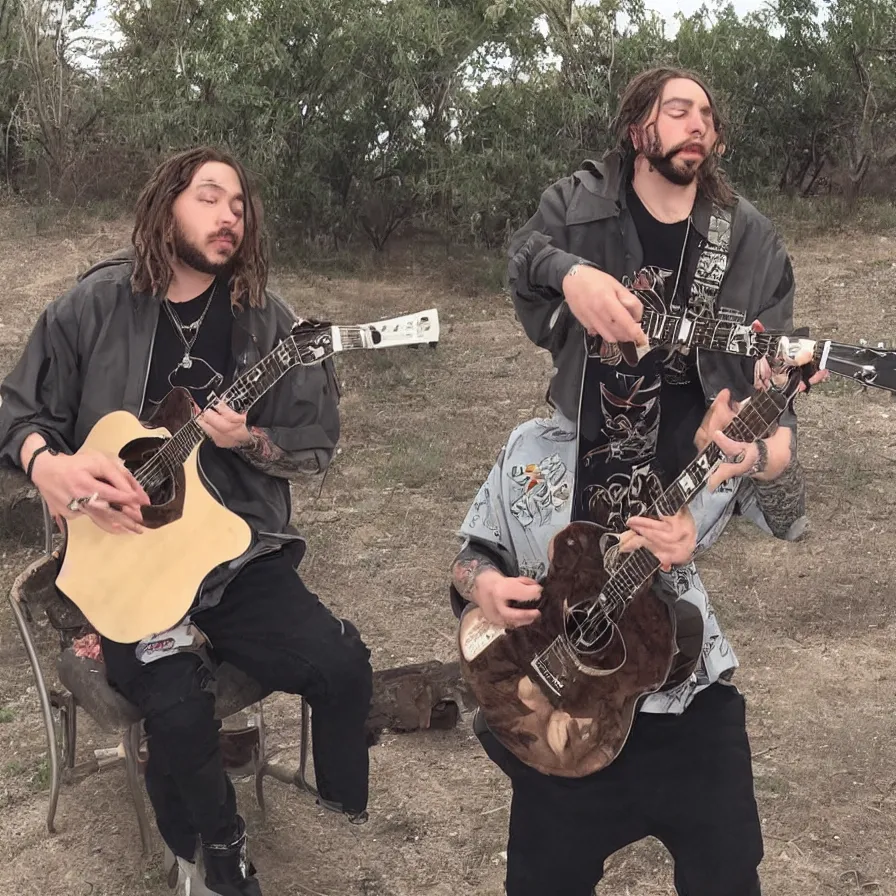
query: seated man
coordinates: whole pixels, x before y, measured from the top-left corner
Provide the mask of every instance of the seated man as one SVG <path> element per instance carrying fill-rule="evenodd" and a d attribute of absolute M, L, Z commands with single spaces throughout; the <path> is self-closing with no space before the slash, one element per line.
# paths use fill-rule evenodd
<path fill-rule="evenodd" d="M 237 812 L 235 792 L 223 768 L 210 684 L 216 661 L 228 661 L 269 689 L 305 695 L 313 710 L 313 758 L 321 804 L 363 822 L 368 798 L 368 757 L 364 729 L 373 686 L 369 652 L 352 623 L 336 618 L 295 574 L 305 542 L 288 528 L 291 512 L 289 477 L 325 470 L 339 437 L 338 388 L 331 362 L 292 369 L 244 415 L 221 403 L 196 419 L 208 437 L 199 448 L 201 471 L 217 500 L 248 523 L 254 534 L 252 545 L 238 560 L 209 571 L 180 634 L 198 629 L 212 647 L 160 653 L 150 648 L 151 640 L 127 644 L 101 639 L 109 682 L 142 711 L 149 742 L 146 784 L 161 835 L 178 860 L 189 890 L 229 896 L 259 896 L 260 886 L 246 855 L 246 827 Z M 57 520 L 87 515 L 94 524 L 125 539 L 140 537 L 147 494 L 118 458 L 80 448 L 94 424 L 107 413 L 121 408 L 146 419 L 175 385 L 187 389 L 198 406 L 267 354 L 290 331 L 295 315 L 266 289 L 268 267 L 261 227 L 261 207 L 240 164 L 224 153 L 202 147 L 173 156 L 157 169 L 137 201 L 132 256 L 100 263 L 43 312 L 17 365 L 0 388 L 0 460 L 24 469 Z M 201 846 L 207 892 L 194 865 Z"/>

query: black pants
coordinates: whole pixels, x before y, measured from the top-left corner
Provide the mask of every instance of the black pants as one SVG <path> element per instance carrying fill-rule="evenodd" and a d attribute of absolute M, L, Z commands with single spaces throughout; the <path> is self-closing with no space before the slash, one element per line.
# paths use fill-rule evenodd
<path fill-rule="evenodd" d="M 585 778 L 570 779 L 540 774 L 507 751 L 483 724 L 477 732 L 487 753 L 511 779 L 513 791 L 510 821 L 506 891 L 509 896 L 590 896 L 603 873 L 605 859 L 622 847 L 652 835 L 665 845 L 675 861 L 675 887 L 680 896 L 760 896 L 757 868 L 764 853 L 754 793 L 750 751 L 746 730 L 744 697 L 733 687 L 716 683 L 699 694 L 681 716 L 638 713 L 627 745 L 609 767 Z"/>
<path fill-rule="evenodd" d="M 193 619 L 211 641 L 214 659 L 238 667 L 269 690 L 305 695 L 313 711 L 313 757 L 317 787 L 322 797 L 342 805 L 346 811 L 358 812 L 366 808 L 368 796 L 368 754 L 364 731 L 373 687 L 368 650 L 353 625 L 336 618 L 304 585 L 284 555 L 277 552 L 249 563 L 226 589 L 220 605 L 196 614 Z M 194 654 L 183 653 L 144 665 L 135 658 L 134 646 L 102 640 L 108 680 L 143 712 L 149 743 L 146 785 L 162 837 L 175 854 L 192 860 L 197 846 L 197 835 L 207 843 L 225 843 L 235 830 L 236 804 L 233 788 L 224 770 L 217 737 L 221 724 L 214 719 L 214 698 L 207 688 L 209 673 Z"/>

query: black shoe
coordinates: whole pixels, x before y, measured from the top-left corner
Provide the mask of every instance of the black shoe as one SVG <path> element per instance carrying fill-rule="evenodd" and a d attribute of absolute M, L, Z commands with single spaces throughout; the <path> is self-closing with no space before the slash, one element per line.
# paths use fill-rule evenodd
<path fill-rule="evenodd" d="M 260 886 L 255 876 L 255 868 L 247 858 L 247 840 L 245 824 L 242 818 L 237 815 L 237 832 L 230 843 L 220 844 L 202 844 L 202 851 L 206 886 L 218 896 L 262 896 Z"/>

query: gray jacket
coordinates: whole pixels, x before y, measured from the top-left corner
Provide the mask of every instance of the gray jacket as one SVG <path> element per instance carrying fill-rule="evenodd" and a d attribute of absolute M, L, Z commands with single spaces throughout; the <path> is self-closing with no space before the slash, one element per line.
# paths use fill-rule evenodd
<path fill-rule="evenodd" d="M 625 185 L 628 173 L 619 154 L 610 153 L 603 162 L 586 161 L 582 169 L 550 186 L 543 194 L 536 213 L 511 239 L 509 254 L 509 282 L 517 315 L 530 340 L 552 353 L 555 369 L 549 392 L 550 401 L 570 419 L 577 420 L 585 358 L 584 330 L 563 300 L 562 280 L 574 263 L 584 261 L 620 280 L 643 267 L 643 251 L 632 219 L 626 207 Z M 717 297 L 717 313 L 723 309 L 746 324 L 758 319 L 770 330 L 793 331 L 794 280 L 791 263 L 782 241 L 770 222 L 740 196 L 733 211 L 728 266 Z M 742 400 L 752 392 L 754 360 L 697 349 L 698 371 L 708 404 L 724 388 L 730 388 L 735 399 Z M 691 216 L 691 224 L 703 238 L 707 236 L 712 203 L 700 194 Z M 795 428 L 796 419 L 788 409 L 780 423 Z"/>
<path fill-rule="evenodd" d="M 0 462 L 19 468 L 21 446 L 28 434 L 39 431 L 50 444 L 70 454 L 80 447 L 94 424 L 104 415 L 120 408 L 139 416 L 143 404 L 153 342 L 161 306 L 158 297 L 134 293 L 129 283 L 133 265 L 127 251 L 90 268 L 70 291 L 48 305 L 39 318 L 18 363 L 0 387 Z M 334 453 L 340 430 L 338 382 L 330 360 L 318 366 L 293 368 L 248 411 L 248 424 L 263 428 L 298 469 L 325 469 Z M 290 526 L 291 506 L 289 482 L 253 466 L 232 450 L 221 449 L 206 439 L 199 451 L 200 470 L 223 504 L 250 523 L 259 540 L 240 561 L 285 544 L 293 546 L 296 566 L 304 550 L 304 542 Z M 296 319 L 294 313 L 278 298 L 268 293 L 265 307 L 235 310 L 232 342 L 236 377 L 266 355 L 288 334 Z M 211 583 L 220 578 L 219 587 L 240 564 L 234 564 L 207 580 L 203 606 L 215 601 Z"/>

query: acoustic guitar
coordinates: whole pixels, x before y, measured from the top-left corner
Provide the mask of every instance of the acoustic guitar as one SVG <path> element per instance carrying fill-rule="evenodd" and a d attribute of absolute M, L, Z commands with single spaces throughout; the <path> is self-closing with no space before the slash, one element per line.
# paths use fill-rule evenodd
<path fill-rule="evenodd" d="M 460 617 L 459 633 L 460 667 L 492 732 L 518 759 L 545 774 L 577 778 L 603 769 L 616 758 L 626 742 L 638 706 L 647 695 L 675 686 L 689 678 L 700 658 L 703 640 L 703 618 L 689 602 L 669 599 L 653 586 L 659 561 L 644 547 L 622 556 L 610 575 L 605 569 L 602 542 L 606 529 L 592 522 L 576 521 L 563 528 L 553 539 L 553 554 L 537 607 L 542 613 L 534 623 L 508 630 L 487 621 L 479 608 L 471 603 Z M 736 418 L 723 430 L 733 440 L 748 442 L 768 435 L 798 389 L 801 371 L 792 371 L 783 389 L 759 392 L 744 402 Z M 654 503 L 646 515 L 674 514 L 697 494 L 713 471 L 725 459 L 719 446 L 710 442 Z"/>

